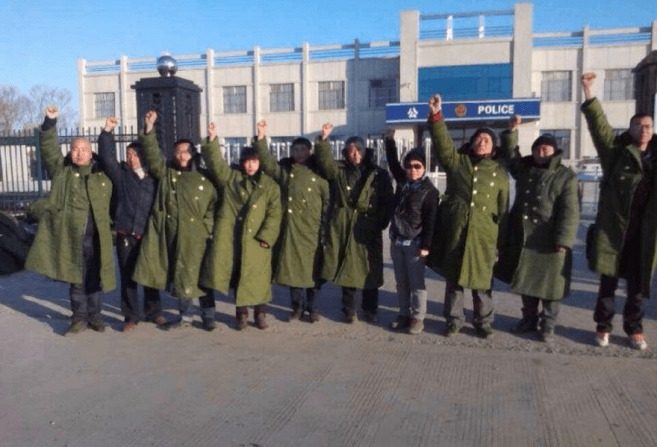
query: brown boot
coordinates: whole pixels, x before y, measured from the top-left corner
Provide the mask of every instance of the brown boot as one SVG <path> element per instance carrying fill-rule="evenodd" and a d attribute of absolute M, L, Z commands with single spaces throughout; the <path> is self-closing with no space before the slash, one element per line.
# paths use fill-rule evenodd
<path fill-rule="evenodd" d="M 236 329 L 242 331 L 240 330 L 244 330 L 247 326 L 248 314 L 248 310 L 247 312 L 243 312 L 239 310 L 236 313 Z"/>
<path fill-rule="evenodd" d="M 268 325 L 266 321 L 266 314 L 263 312 L 258 312 L 255 316 L 255 324 L 258 329 L 264 330 L 268 328 Z"/>

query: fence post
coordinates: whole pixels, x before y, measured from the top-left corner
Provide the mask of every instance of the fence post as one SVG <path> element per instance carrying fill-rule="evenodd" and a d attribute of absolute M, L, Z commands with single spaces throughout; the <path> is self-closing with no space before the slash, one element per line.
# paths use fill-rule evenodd
<path fill-rule="evenodd" d="M 40 132 L 39 128 L 34 128 L 33 131 L 35 151 L 35 155 L 37 176 L 37 187 L 38 197 L 42 197 L 43 193 L 43 176 L 41 151 L 40 140 Z"/>

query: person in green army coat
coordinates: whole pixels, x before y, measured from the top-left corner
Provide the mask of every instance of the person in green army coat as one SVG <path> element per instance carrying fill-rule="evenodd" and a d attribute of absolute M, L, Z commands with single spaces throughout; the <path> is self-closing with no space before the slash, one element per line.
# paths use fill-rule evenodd
<path fill-rule="evenodd" d="M 115 288 L 114 264 L 109 210 L 112 191 L 112 182 L 100 169 L 87 138 L 77 137 L 72 140 L 69 154 L 64 158 L 57 140 L 56 123 L 58 112 L 57 107 L 48 107 L 40 135 L 40 145 L 41 155 L 52 181 L 50 194 L 42 204 L 36 236 L 27 258 L 25 267 L 52 279 L 69 283 L 72 319 L 66 334 L 75 334 L 89 327 L 97 332 L 103 332 L 105 328 L 101 315 L 101 291 L 106 292 Z"/>
<path fill-rule="evenodd" d="M 212 291 L 198 287 L 203 256 L 211 242 L 217 198 L 217 194 L 205 171 L 199 168 L 199 157 L 195 155 L 193 143 L 188 140 L 180 140 L 175 143 L 173 157 L 167 162 L 160 150 L 154 129 L 157 116 L 156 111 L 148 111 L 145 116 L 145 130 L 138 138 L 143 148 L 143 155 L 150 173 L 159 182 L 152 212 L 141 246 L 132 280 L 145 286 L 157 289 L 168 289 L 178 300 L 180 318 L 168 324 L 158 325 L 164 329 L 190 325 L 192 318 L 190 313 L 192 299 L 199 298 L 203 329 L 210 331 L 215 330 L 215 301 Z"/>
<path fill-rule="evenodd" d="M 328 140 L 333 128 L 332 124 L 326 123 L 322 128 L 319 138 L 316 142 L 315 151 L 320 172 L 332 185 L 335 196 L 324 253 L 324 263 L 322 269 L 322 278 L 330 281 L 342 287 L 342 309 L 347 323 L 353 323 L 356 317 L 355 308 L 355 291 L 362 288 L 362 307 L 365 320 L 372 323 L 377 322 L 378 300 L 378 289 L 383 283 L 383 250 L 382 233 L 388 224 L 394 208 L 394 197 L 391 181 L 388 173 L 373 162 L 371 151 L 366 150 L 364 141 L 359 137 L 351 137 L 346 140 L 343 151 L 344 161 L 335 161 Z"/>
<path fill-rule="evenodd" d="M 477 335 L 486 338 L 492 335 L 493 307 L 491 288 L 498 247 L 503 246 L 508 210 L 509 180 L 506 172 L 502 165 L 494 159 L 496 135 L 490 128 L 480 128 L 475 131 L 468 144 L 461 152 L 456 149 L 443 119 L 440 95 L 433 95 L 429 101 L 430 114 L 429 118 L 432 140 L 432 151 L 447 174 L 446 192 L 439 209 L 439 232 L 435 241 L 436 246 L 431 250 L 429 266 L 446 278 L 444 315 L 447 321 L 446 336 L 456 335 L 464 324 L 464 288 L 472 289 L 474 318 L 473 322 Z"/>
<path fill-rule="evenodd" d="M 505 162 L 511 175 L 516 181 L 516 196 L 510 215 L 506 244 L 501 250 L 496 272 L 498 278 L 510 284 L 514 292 L 520 294 L 522 299 L 522 318 L 513 329 L 516 333 L 535 332 L 540 328 L 540 337 L 544 342 L 552 341 L 558 316 L 560 300 L 569 293 L 572 267 L 572 247 L 575 241 L 579 217 L 576 173 L 561 163 L 561 154 L 556 139 L 550 134 L 542 134 L 532 144 L 531 155 L 521 158 L 518 147 L 518 127 L 522 119 L 516 115 L 510 121 L 511 129 L 502 133 L 502 143 L 499 150 L 500 159 Z M 539 316 L 539 302 L 543 309 Z"/>
<path fill-rule="evenodd" d="M 643 331 L 644 299 L 649 297 L 653 277 L 657 263 L 657 137 L 653 132 L 653 118 L 646 114 L 636 114 L 631 118 L 629 130 L 618 137 L 608 122 L 601 105 L 592 93 L 595 73 L 584 73 L 581 80 L 586 101 L 580 107 L 586 118 L 590 134 L 599 157 L 603 173 L 600 190 L 597 216 L 587 235 L 587 256 L 590 268 L 601 275 L 598 296 L 593 319 L 597 323 L 595 342 L 602 347 L 608 346 L 614 312 L 614 297 L 619 278 L 625 278 L 627 286 L 627 297 L 623 312 L 623 328 L 629 338 L 630 345 L 635 349 L 644 350 L 648 347 Z"/>
<path fill-rule="evenodd" d="M 282 216 L 279 186 L 274 180 L 261 171 L 258 155 L 255 149 L 248 147 L 242 149 L 239 168 L 235 169 L 228 166 L 221 155 L 214 123 L 209 123 L 208 136 L 202 147 L 202 153 L 214 182 L 223 194 L 221 206 L 216 218 L 212 248 L 205 261 L 201 283 L 206 287 L 215 289 L 224 294 L 228 294 L 230 289 L 234 289 L 235 296 L 237 329 L 241 330 L 247 327 L 248 306 L 254 306 L 254 319 L 256 327 L 266 330 L 266 304 L 271 300 L 272 262 L 272 249 L 279 235 Z"/>
<path fill-rule="evenodd" d="M 322 258 L 322 243 L 330 199 L 328 182 L 316 172 L 316 162 L 311 152 L 312 144 L 307 138 L 296 138 L 291 145 L 291 157 L 277 161 L 268 150 L 266 135 L 267 123 L 263 120 L 257 123 L 257 137 L 254 141 L 254 146 L 258 153 L 261 169 L 278 182 L 281 188 L 282 202 L 287 211 L 283 213 L 283 221 L 281 235 L 275 248 L 274 265 L 274 282 L 289 287 L 292 311 L 289 320 L 300 319 L 306 314 L 310 323 L 320 320 L 316 305 L 321 283 L 320 276 Z"/>

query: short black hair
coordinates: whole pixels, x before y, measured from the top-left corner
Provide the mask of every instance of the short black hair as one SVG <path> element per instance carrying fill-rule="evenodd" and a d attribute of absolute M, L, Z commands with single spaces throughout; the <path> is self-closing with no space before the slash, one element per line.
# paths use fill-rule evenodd
<path fill-rule="evenodd" d="M 184 138 L 180 139 L 178 139 L 174 144 L 174 148 L 181 144 L 188 144 L 189 146 L 190 153 L 194 151 L 195 146 L 193 142 L 190 139 Z"/>
<path fill-rule="evenodd" d="M 649 114 L 645 113 L 637 113 L 633 115 L 630 120 L 630 125 L 631 125 L 636 121 L 634 120 L 639 120 L 643 118 L 650 118 L 652 121 L 653 117 Z"/>

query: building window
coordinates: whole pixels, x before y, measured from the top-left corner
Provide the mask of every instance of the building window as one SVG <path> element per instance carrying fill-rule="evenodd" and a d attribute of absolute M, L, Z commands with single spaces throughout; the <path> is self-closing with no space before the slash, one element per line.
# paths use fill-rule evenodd
<path fill-rule="evenodd" d="M 605 71 L 604 92 L 604 100 L 633 100 L 634 88 L 634 78 L 630 69 L 614 69 Z"/>
<path fill-rule="evenodd" d="M 114 116 L 116 115 L 115 100 L 115 92 L 102 92 L 100 93 L 94 93 L 94 102 L 95 118 L 100 119 Z"/>
<path fill-rule="evenodd" d="M 318 87 L 319 95 L 319 110 L 341 109 L 345 109 L 344 81 L 324 81 L 319 83 Z"/>
<path fill-rule="evenodd" d="M 395 79 L 375 79 L 369 81 L 369 108 L 383 108 L 387 103 L 398 102 L 397 87 L 397 83 Z"/>
<path fill-rule="evenodd" d="M 543 75 L 541 84 L 542 100 L 549 102 L 560 102 L 571 101 L 572 93 L 571 71 L 548 71 L 541 74 Z"/>
<path fill-rule="evenodd" d="M 466 65 L 435 67 L 422 67 L 418 69 L 418 98 L 427 98 L 439 91 L 442 98 L 447 101 L 457 101 L 491 99 L 507 99 L 512 97 L 512 64 L 479 64 L 475 65 Z"/>
<path fill-rule="evenodd" d="M 571 131 L 568 129 L 541 129 L 541 135 L 546 134 L 550 134 L 554 136 L 557 142 L 558 147 L 562 152 L 562 159 L 571 159 L 571 153 L 570 149 L 571 143 Z"/>
<path fill-rule="evenodd" d="M 246 86 L 227 86 L 223 88 L 223 96 L 224 114 L 247 113 L 246 100 Z"/>
<path fill-rule="evenodd" d="M 284 84 L 270 84 L 270 112 L 285 112 L 294 111 L 294 84 L 290 83 Z"/>

